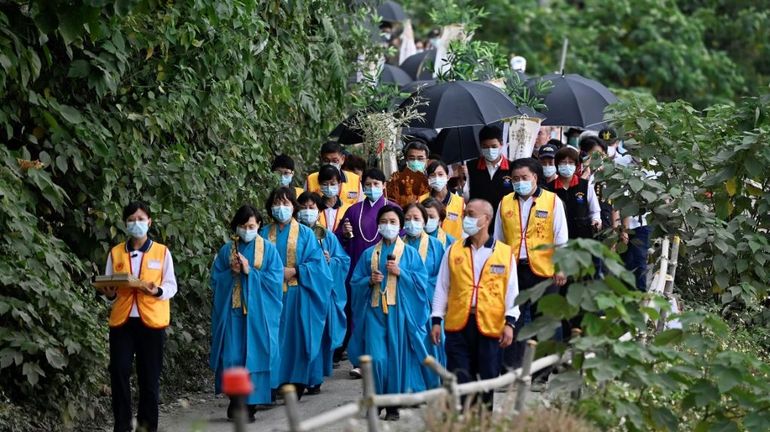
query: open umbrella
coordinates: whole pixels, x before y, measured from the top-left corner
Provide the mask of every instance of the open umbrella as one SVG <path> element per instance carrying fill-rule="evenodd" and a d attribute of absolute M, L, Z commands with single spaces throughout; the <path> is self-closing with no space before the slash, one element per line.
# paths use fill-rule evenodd
<path fill-rule="evenodd" d="M 415 80 L 429 80 L 433 79 L 433 69 L 427 66 L 435 61 L 437 49 L 430 49 L 415 54 L 407 58 L 401 63 L 400 67 L 406 72 Z"/>
<path fill-rule="evenodd" d="M 563 75 L 559 74 L 552 74 L 538 78 L 544 80 L 550 80 L 554 86 L 550 93 L 544 98 L 544 103 L 548 108 L 547 117 L 541 124 L 555 126 L 572 126 L 587 129 L 601 129 L 604 122 L 604 109 L 610 104 L 617 101 L 617 97 L 599 82 L 585 78 L 576 74 Z M 527 86 L 534 90 L 537 79 L 531 79 L 527 82 Z"/>
<path fill-rule="evenodd" d="M 483 126 L 479 125 L 456 128 L 448 128 L 442 129 L 431 148 L 431 152 L 440 154 L 443 161 L 448 164 L 473 159 L 479 156 L 479 151 L 478 134 Z"/>
<path fill-rule="evenodd" d="M 390 22 L 399 22 L 407 20 L 408 18 L 400 4 L 392 1 L 387 1 L 377 6 L 377 13 L 383 21 Z"/>
<path fill-rule="evenodd" d="M 407 85 L 413 81 L 410 75 L 397 66 L 386 64 L 384 64 L 379 79 L 380 84 L 384 83 L 389 84 L 395 84 L 399 86 L 403 86 Z"/>
<path fill-rule="evenodd" d="M 459 81 L 453 81 L 440 83 L 425 88 L 409 97 L 401 104 L 400 109 L 416 103 L 425 102 L 417 107 L 418 112 L 422 114 L 423 118 L 412 120 L 408 126 L 417 127 L 443 128 L 482 125 L 486 125 L 504 119 L 526 115 L 532 117 L 542 117 L 542 115 L 528 108 L 520 108 L 501 90 L 493 85 L 481 82 Z"/>

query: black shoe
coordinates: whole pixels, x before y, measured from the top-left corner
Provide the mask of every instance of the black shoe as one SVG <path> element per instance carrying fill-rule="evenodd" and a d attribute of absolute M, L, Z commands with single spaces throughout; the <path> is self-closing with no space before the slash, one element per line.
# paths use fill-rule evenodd
<path fill-rule="evenodd" d="M 235 407 L 234 403 L 232 399 L 231 398 L 227 408 L 227 418 L 228 420 L 232 420 L 235 416 Z"/>
<path fill-rule="evenodd" d="M 247 422 L 250 423 L 254 423 L 256 420 L 255 415 L 257 411 L 257 405 L 247 405 Z"/>
<path fill-rule="evenodd" d="M 337 369 L 341 366 L 341 362 L 339 361 L 334 361 L 333 364 L 333 369 Z"/>
<path fill-rule="evenodd" d="M 317 395 L 321 393 L 321 386 L 320 384 L 316 386 L 308 386 L 306 389 L 306 394 L 309 395 Z"/>

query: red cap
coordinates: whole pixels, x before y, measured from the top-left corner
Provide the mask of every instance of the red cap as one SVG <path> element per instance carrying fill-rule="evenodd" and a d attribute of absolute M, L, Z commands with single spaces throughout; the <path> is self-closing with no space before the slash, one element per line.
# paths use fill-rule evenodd
<path fill-rule="evenodd" d="M 224 371 L 222 377 L 222 389 L 223 393 L 229 396 L 245 396 L 250 394 L 253 390 L 253 388 L 249 372 L 246 368 L 240 367 L 233 367 Z"/>

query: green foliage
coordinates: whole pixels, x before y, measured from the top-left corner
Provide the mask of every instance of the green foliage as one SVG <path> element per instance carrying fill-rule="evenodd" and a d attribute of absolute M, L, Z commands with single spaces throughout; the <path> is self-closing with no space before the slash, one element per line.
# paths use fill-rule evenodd
<path fill-rule="evenodd" d="M 246 200 L 259 205 L 274 180 L 269 171 L 270 160 L 281 150 L 293 155 L 301 169 L 310 163 L 327 131 L 341 118 L 349 97 L 346 84 L 355 64 L 355 53 L 362 52 L 369 33 L 355 24 L 364 20 L 349 13 L 341 3 L 332 1 L 298 2 L 77 2 L 57 3 L 33 1 L 0 6 L 0 88 L 4 97 L 0 109 L 0 133 L 5 144 L 2 155 L 2 254 L 0 383 L 4 396 L 36 413 L 42 407 L 68 424 L 86 414 L 104 381 L 106 308 L 95 302 L 87 278 L 102 270 L 108 248 L 123 239 L 120 209 L 130 200 L 140 198 L 150 203 L 154 222 L 151 236 L 171 246 L 180 290 L 172 305 L 172 321 L 166 353 L 166 379 L 185 382 L 206 363 L 210 302 L 206 275 L 214 253 L 226 236 L 226 223 L 234 209 Z M 15 158 L 41 161 L 44 169 L 22 172 L 14 164 Z"/>
<path fill-rule="evenodd" d="M 483 7 L 475 7 L 470 0 L 436 0 L 429 3 L 432 8 L 429 14 L 432 23 L 437 26 L 441 27 L 456 24 L 461 24 L 465 26 L 465 31 L 469 33 L 473 32 L 479 25 L 479 20 L 487 16 L 488 14 Z"/>

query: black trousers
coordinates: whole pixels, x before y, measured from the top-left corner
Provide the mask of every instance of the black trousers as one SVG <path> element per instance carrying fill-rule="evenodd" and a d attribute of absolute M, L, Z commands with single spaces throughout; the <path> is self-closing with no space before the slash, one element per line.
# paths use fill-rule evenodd
<path fill-rule="evenodd" d="M 470 315 L 467 323 L 464 329 L 458 332 L 446 332 L 445 347 L 447 358 L 447 369 L 456 375 L 459 383 L 464 383 L 479 379 L 487 379 L 497 377 L 500 371 L 499 339 L 485 336 L 479 332 L 475 315 Z M 491 409 L 493 402 L 493 392 L 487 392 L 480 395 L 484 405 Z"/>
<path fill-rule="evenodd" d="M 162 366 L 165 329 L 154 329 L 146 327 L 139 318 L 129 318 L 125 324 L 119 327 L 110 328 L 109 336 L 110 362 L 109 368 L 112 392 L 112 406 L 114 418 L 114 432 L 131 431 L 132 407 L 130 380 L 135 355 L 139 392 L 139 402 L 137 418 L 139 431 L 157 432 L 158 424 L 159 382 Z"/>

